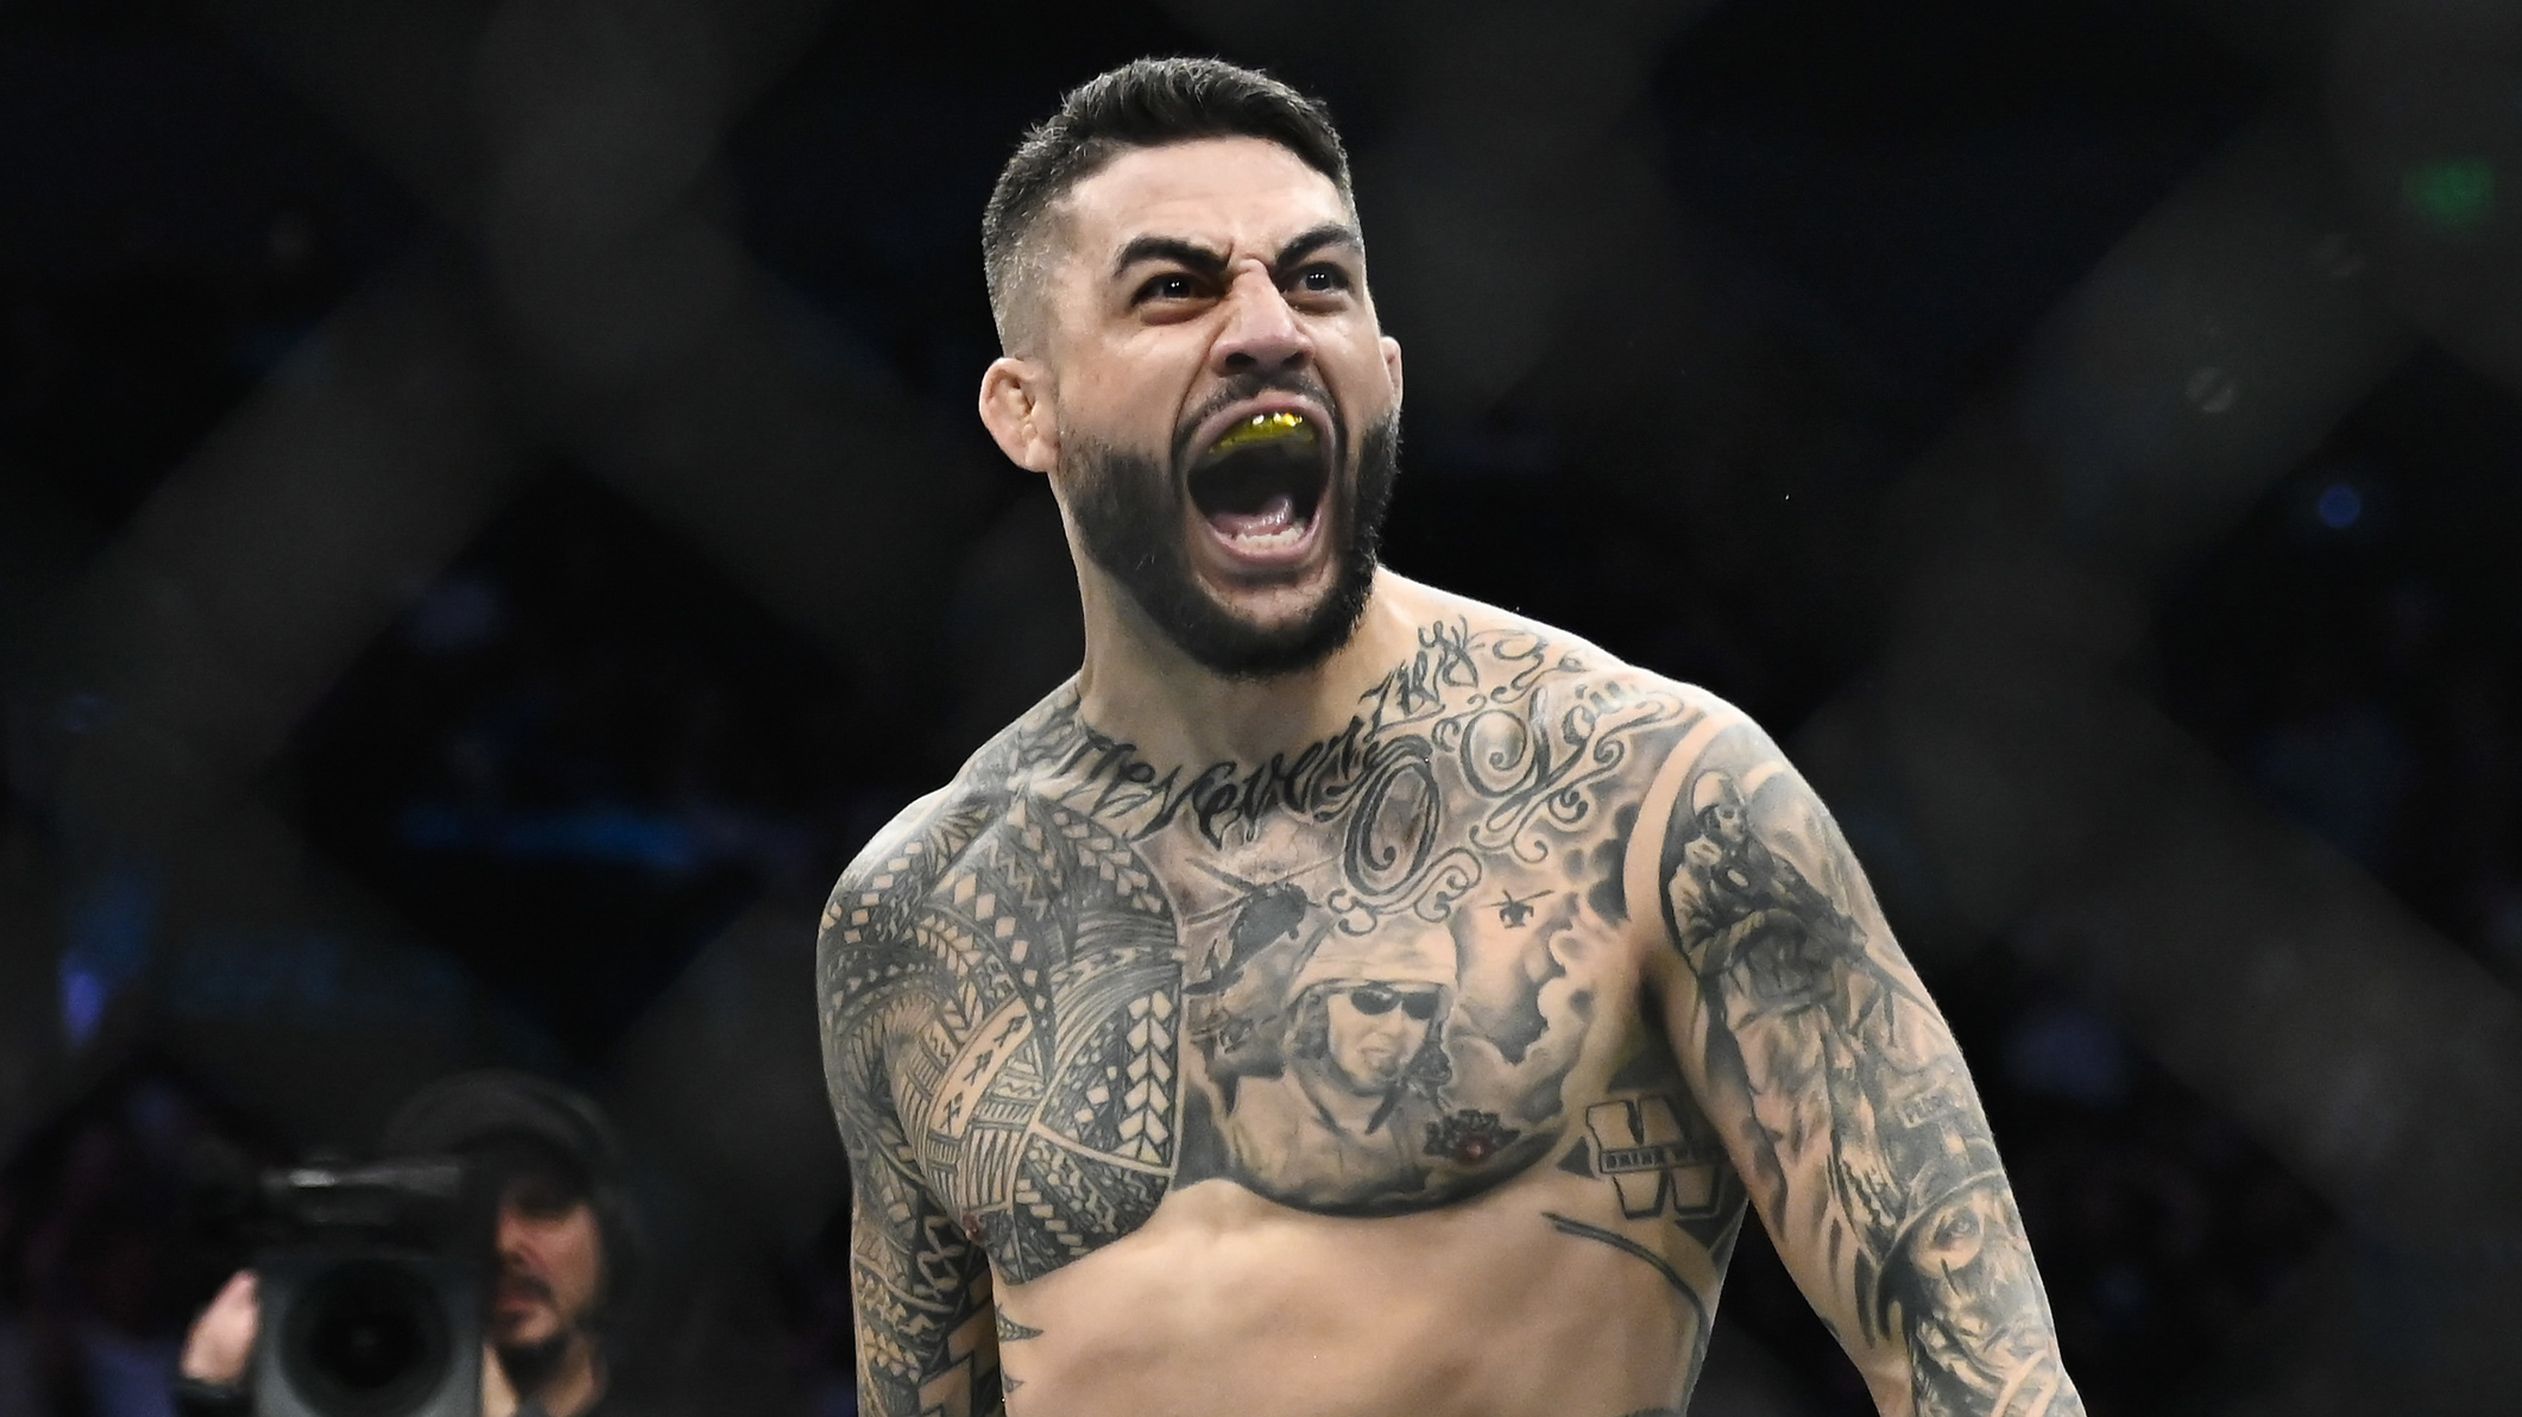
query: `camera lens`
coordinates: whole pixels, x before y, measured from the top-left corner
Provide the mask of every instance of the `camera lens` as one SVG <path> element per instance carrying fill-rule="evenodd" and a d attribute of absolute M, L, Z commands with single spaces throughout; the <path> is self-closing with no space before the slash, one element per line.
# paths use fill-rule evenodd
<path fill-rule="evenodd" d="M 434 1288 L 410 1267 L 381 1259 L 356 1259 L 333 1266 L 309 1283 L 285 1333 L 283 1362 L 292 1381 L 320 1411 L 340 1417 L 399 1417 L 416 1409 L 438 1385 L 452 1354 L 447 1321 Z"/>

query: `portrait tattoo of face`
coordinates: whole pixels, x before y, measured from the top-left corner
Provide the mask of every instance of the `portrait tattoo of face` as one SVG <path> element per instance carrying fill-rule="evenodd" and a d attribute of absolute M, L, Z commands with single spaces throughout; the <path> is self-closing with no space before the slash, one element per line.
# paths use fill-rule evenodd
<path fill-rule="evenodd" d="M 1397 1085 L 1428 1039 L 1432 1021 L 1443 1000 L 1434 987 L 1403 990 L 1371 983 L 1333 991 L 1326 999 L 1326 1056 L 1335 1079 L 1347 1090 L 1363 1095 L 1383 1094 Z"/>
<path fill-rule="evenodd" d="M 1257 626 L 1235 615 L 1200 585 L 1183 535 L 1193 499 L 1200 494 L 1187 470 L 1193 451 L 1183 446 L 1164 467 L 1154 456 L 1072 437 L 1065 454 L 1070 507 L 1086 551 L 1130 596 L 1181 652 L 1208 670 L 1234 678 L 1261 679 L 1299 671 L 1319 663 L 1346 643 L 1363 616 L 1378 562 L 1378 539 L 1397 473 L 1398 418 L 1396 413 L 1365 430 L 1359 439 L 1354 480 L 1343 496 L 1336 470 L 1307 515 L 1333 517 L 1335 579 L 1309 613 L 1281 626 Z M 1318 384 L 1282 378 L 1235 382 L 1210 403 L 1211 410 L 1277 388 L 1328 400 Z M 1332 450 L 1335 469 L 1346 451 L 1344 435 Z M 1203 409 L 1183 425 L 1195 428 L 1210 409 Z"/>

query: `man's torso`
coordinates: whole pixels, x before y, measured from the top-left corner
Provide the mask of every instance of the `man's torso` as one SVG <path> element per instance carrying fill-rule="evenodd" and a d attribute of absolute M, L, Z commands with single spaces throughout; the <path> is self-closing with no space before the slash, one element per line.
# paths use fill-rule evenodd
<path fill-rule="evenodd" d="M 825 921 L 855 970 L 825 1003 L 843 1074 L 871 1081 L 835 1100 L 891 1164 L 860 1165 L 861 1208 L 911 1215 L 922 1188 L 951 1224 L 895 1258 L 905 1274 L 976 1245 L 989 1260 L 1011 1413 L 1540 1413 L 1619 1417 L 1684 1401 L 1742 1209 L 1742 1189 L 1674 1062 L 1641 981 L 1640 951 L 1666 935 L 1660 889 L 1631 900 L 1625 848 L 1650 776 L 1701 716 L 1679 689 L 1503 619 L 1428 625 L 1419 652 L 1367 696 L 1348 732 L 1261 767 L 1152 764 L 1084 724 L 1066 692 L 1017 723 L 856 870 Z"/>

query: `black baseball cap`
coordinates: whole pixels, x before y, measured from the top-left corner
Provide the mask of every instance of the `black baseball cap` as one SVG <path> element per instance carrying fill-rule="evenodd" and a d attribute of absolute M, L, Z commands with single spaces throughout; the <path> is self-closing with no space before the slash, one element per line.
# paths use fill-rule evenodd
<path fill-rule="evenodd" d="M 455 1075 L 423 1088 L 396 1111 L 381 1133 L 377 1150 L 381 1156 L 443 1155 L 504 1149 L 504 1144 L 527 1143 L 556 1154 L 593 1184 L 617 1180 L 622 1170 L 621 1148 L 608 1123 L 592 1101 L 559 1083 L 514 1070 L 485 1070 Z"/>

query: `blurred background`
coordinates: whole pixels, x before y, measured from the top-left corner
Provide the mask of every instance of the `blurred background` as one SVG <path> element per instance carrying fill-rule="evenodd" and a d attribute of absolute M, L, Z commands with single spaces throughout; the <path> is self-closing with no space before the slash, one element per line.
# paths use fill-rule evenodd
<path fill-rule="evenodd" d="M 1744 704 L 1779 735 L 1836 809 L 1978 1070 L 2047 1278 L 2070 1363 L 2095 1413 L 2509 1412 L 2520 1373 L 2503 1325 L 2522 1296 L 2522 684 L 2522 8 L 2497 0 L 1718 0 L 1615 3 L 939 5 L 868 11 L 809 0 L 0 0 L 0 1413 L 154 1415 L 182 1326 L 238 1257 L 184 1223 L 185 1156 L 210 1137 L 272 1160 L 361 1145 L 405 1092 L 460 1065 L 524 1065 L 585 1086 L 621 1119 L 684 1311 L 660 1349 L 714 1413 L 851 1413 L 843 1162 L 821 1091 L 809 968 L 821 895 L 869 832 L 1074 667 L 1080 642 L 1066 555 L 1042 486 L 999 461 L 970 410 L 991 337 L 976 232 L 997 165 L 1067 85 L 1142 52 L 1222 53 L 1327 96 L 1351 143 L 1384 323 L 1409 349 L 1410 402 L 1388 560 L 1404 572 L 1541 617 Z M 1850 1370 L 1760 1243 L 1746 1239 L 1696 1413 L 1870 1411 Z"/>

